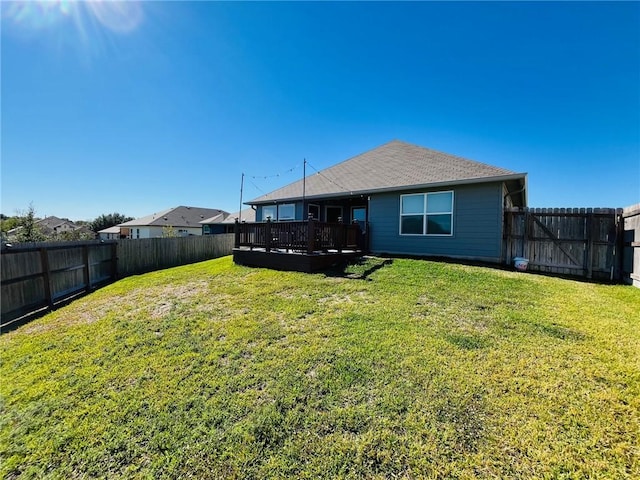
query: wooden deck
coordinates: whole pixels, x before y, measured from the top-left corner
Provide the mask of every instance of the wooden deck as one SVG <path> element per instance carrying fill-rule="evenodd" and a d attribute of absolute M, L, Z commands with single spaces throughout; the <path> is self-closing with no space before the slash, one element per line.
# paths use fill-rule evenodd
<path fill-rule="evenodd" d="M 325 269 L 337 263 L 348 260 L 366 253 L 366 236 L 357 224 L 328 223 L 309 220 L 308 221 L 245 223 L 235 223 L 235 247 L 233 251 L 234 262 L 243 265 L 292 271 L 311 272 Z"/>
<path fill-rule="evenodd" d="M 233 250 L 233 258 L 235 263 L 242 265 L 256 267 L 268 268 L 276 270 L 295 271 L 308 273 L 321 270 L 326 269 L 338 263 L 343 262 L 362 255 L 362 252 L 353 251 L 333 252 L 319 252 L 311 254 L 299 252 L 272 250 L 269 252 L 262 250 L 251 250 L 247 248 L 238 248 Z"/>

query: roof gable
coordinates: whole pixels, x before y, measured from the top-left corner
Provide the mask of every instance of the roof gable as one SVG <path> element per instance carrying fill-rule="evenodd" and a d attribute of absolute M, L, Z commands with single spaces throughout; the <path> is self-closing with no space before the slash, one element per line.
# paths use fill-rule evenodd
<path fill-rule="evenodd" d="M 506 169 L 489 165 L 400 141 L 394 140 L 372 150 L 356 156 L 309 176 L 304 180 L 306 198 L 340 195 L 360 194 L 378 191 L 447 183 L 490 180 L 513 175 L 522 175 Z M 303 189 L 302 179 L 248 202 L 250 204 L 266 203 L 279 200 L 301 198 Z"/>

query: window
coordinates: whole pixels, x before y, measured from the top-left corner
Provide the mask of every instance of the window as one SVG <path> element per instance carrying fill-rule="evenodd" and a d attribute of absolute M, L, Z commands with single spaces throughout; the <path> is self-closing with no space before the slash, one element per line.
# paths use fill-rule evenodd
<path fill-rule="evenodd" d="M 352 221 L 366 222 L 366 207 L 352 207 Z"/>
<path fill-rule="evenodd" d="M 453 192 L 449 191 L 447 192 L 441 192 L 401 195 L 400 218 L 400 235 L 452 235 L 453 231 Z"/>
<path fill-rule="evenodd" d="M 319 220 L 320 216 L 320 209 L 319 205 L 312 204 L 308 204 L 308 217 L 310 217 L 316 220 Z"/>
<path fill-rule="evenodd" d="M 277 208 L 274 204 L 274 206 L 263 206 L 262 209 L 262 221 L 266 221 L 268 217 L 269 218 L 274 221 L 277 220 Z"/>
<path fill-rule="evenodd" d="M 282 204 L 278 206 L 278 221 L 291 220 L 295 220 L 295 204 Z"/>

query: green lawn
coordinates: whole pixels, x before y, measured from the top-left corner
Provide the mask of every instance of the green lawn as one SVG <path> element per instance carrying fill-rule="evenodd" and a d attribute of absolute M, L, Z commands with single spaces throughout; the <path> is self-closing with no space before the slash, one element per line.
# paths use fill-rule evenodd
<path fill-rule="evenodd" d="M 605 286 L 485 268 L 400 259 L 384 265 L 377 259 L 349 268 L 345 275 L 287 273 L 235 266 L 229 257 L 124 279 L 1 337 L 0 474 L 3 478 L 385 478 L 640 478 L 640 288 Z"/>

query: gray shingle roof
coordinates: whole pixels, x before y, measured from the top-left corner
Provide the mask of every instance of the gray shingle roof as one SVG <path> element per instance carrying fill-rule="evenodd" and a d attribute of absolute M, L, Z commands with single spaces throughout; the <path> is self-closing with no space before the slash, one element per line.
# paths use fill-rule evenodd
<path fill-rule="evenodd" d="M 509 170 L 466 159 L 397 140 L 394 140 L 374 149 L 351 158 L 319 172 L 306 177 L 305 194 L 308 199 L 332 196 L 369 193 L 377 191 L 394 190 L 458 182 L 467 183 L 508 177 L 524 177 L 526 174 L 518 174 Z M 248 202 L 248 204 L 269 203 L 275 201 L 302 198 L 303 181 L 302 179 Z"/>
<path fill-rule="evenodd" d="M 136 226 L 162 226 L 183 227 L 201 227 L 200 222 L 205 219 L 229 213 L 222 210 L 216 209 L 182 206 L 169 209 L 143 217 L 126 222 L 118 225 L 123 227 Z"/>
<path fill-rule="evenodd" d="M 98 231 L 98 233 L 109 234 L 119 234 L 120 232 L 120 227 L 118 226 L 113 226 Z"/>
<path fill-rule="evenodd" d="M 208 218 L 200 222 L 202 224 L 234 224 L 237 217 L 242 221 L 251 222 L 255 222 L 256 216 L 256 211 L 251 208 L 241 210 L 240 215 L 238 211 L 230 214 L 218 215 L 214 217 Z"/>

